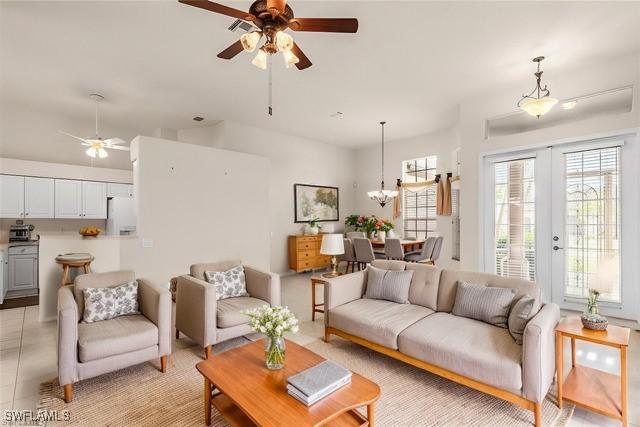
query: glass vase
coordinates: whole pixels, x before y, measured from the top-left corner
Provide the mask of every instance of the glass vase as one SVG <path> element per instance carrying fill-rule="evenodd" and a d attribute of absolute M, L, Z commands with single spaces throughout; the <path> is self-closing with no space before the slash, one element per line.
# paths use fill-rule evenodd
<path fill-rule="evenodd" d="M 283 368 L 285 359 L 285 342 L 283 337 L 267 337 L 265 344 L 265 351 L 266 365 L 268 369 L 273 370 L 278 370 Z"/>
<path fill-rule="evenodd" d="M 599 315 L 599 309 L 597 303 L 592 303 L 594 304 L 588 304 L 588 313 L 594 315 Z"/>

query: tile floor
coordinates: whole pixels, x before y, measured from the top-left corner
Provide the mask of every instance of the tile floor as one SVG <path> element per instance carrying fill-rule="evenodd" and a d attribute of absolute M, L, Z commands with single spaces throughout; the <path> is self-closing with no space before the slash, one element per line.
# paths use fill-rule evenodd
<path fill-rule="evenodd" d="M 39 384 L 56 377 L 56 322 L 38 323 L 38 306 L 27 307 L 0 311 L 0 412 L 9 409 L 35 409 L 38 401 Z M 293 310 L 301 321 L 300 332 L 291 338 L 303 345 L 323 335 L 322 313 L 318 315 L 315 322 L 311 322 L 311 313 L 310 309 L 311 291 L 309 281 L 310 274 L 302 274 L 282 277 L 282 302 Z M 640 333 L 633 330 L 629 353 L 629 395 L 630 421 L 632 426 L 640 427 Z M 577 359 L 578 363 L 615 373 L 619 372 L 619 359 L 616 351 L 587 343 L 577 342 Z M 577 408 L 568 427 L 613 426 L 621 425 L 617 421 Z M 173 350 L 193 345 L 188 339 L 182 338 L 173 343 Z M 317 291 L 318 299 L 322 299 L 322 289 L 318 286 Z M 569 360 L 568 353 L 565 361 Z"/>

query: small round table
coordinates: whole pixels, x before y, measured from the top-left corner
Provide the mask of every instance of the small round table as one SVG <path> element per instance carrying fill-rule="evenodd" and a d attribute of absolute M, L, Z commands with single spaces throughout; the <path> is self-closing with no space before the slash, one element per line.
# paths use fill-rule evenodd
<path fill-rule="evenodd" d="M 85 274 L 91 273 L 90 263 L 95 259 L 91 254 L 87 253 L 70 253 L 56 256 L 56 262 L 62 266 L 63 272 L 61 282 L 61 287 L 71 284 L 74 282 L 69 282 L 69 276 L 70 268 L 83 268 Z"/>

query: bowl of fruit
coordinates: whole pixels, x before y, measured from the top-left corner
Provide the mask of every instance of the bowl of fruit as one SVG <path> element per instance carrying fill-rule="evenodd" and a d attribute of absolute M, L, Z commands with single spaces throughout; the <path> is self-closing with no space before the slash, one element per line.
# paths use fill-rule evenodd
<path fill-rule="evenodd" d="M 79 230 L 79 234 L 86 238 L 94 238 L 98 236 L 102 231 L 102 230 L 96 227 L 84 227 Z"/>

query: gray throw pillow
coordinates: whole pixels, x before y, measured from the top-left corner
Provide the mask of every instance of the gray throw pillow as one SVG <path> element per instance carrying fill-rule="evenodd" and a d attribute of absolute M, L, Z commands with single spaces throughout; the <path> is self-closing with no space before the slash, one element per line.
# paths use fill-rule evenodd
<path fill-rule="evenodd" d="M 493 287 L 483 285 L 464 282 L 459 282 L 457 287 L 456 296 L 452 313 L 457 316 L 469 318 L 481 321 L 503 328 L 507 328 L 509 310 L 514 297 L 517 292 L 513 289 L 509 288 Z"/>
<path fill-rule="evenodd" d="M 207 282 L 212 284 L 215 286 L 216 294 L 216 300 L 226 299 L 227 298 L 247 296 L 249 295 L 246 289 L 246 280 L 243 266 L 237 266 L 223 272 L 213 271 L 205 271 L 205 275 Z"/>
<path fill-rule="evenodd" d="M 124 315 L 139 314 L 139 307 L 137 297 L 138 285 L 137 280 L 114 287 L 100 288 L 83 288 L 84 306 L 83 323 L 89 323 L 112 319 Z"/>
<path fill-rule="evenodd" d="M 523 334 L 526 326 L 529 320 L 534 317 L 537 312 L 535 309 L 535 299 L 529 295 L 525 295 L 519 299 L 514 303 L 508 318 L 508 324 L 509 332 L 516 342 L 516 343 L 521 345 L 523 342 Z"/>
<path fill-rule="evenodd" d="M 374 299 L 381 299 L 404 304 L 408 303 L 409 290 L 413 274 L 413 270 L 405 271 L 394 271 L 381 269 L 371 266 L 367 267 L 367 285 L 365 294 L 365 298 Z"/>

